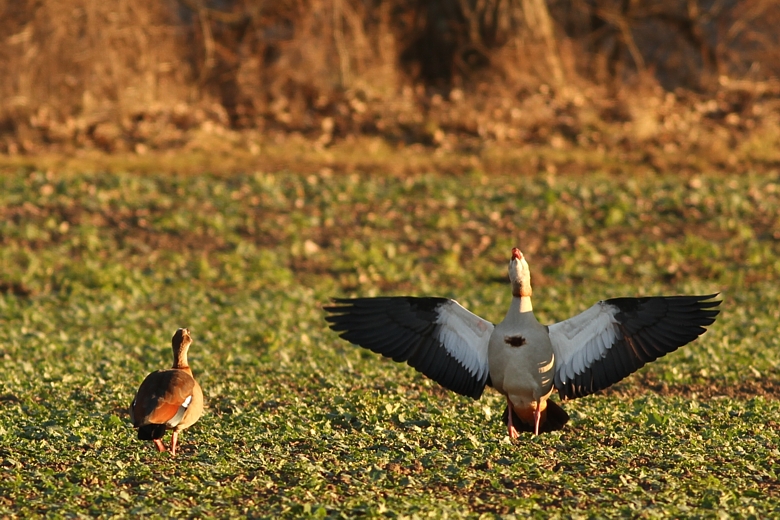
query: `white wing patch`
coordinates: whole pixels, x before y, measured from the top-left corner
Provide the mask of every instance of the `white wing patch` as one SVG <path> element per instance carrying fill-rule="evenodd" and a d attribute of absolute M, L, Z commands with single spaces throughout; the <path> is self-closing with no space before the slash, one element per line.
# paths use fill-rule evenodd
<path fill-rule="evenodd" d="M 170 419 L 166 424 L 167 426 L 172 428 L 178 425 L 182 420 L 186 411 L 192 400 L 193 396 L 191 394 L 183 401 L 178 410 L 175 416 Z"/>
<path fill-rule="evenodd" d="M 474 376 L 481 381 L 487 379 L 489 370 L 488 355 L 488 348 L 489 340 L 494 328 L 493 324 L 472 313 L 453 300 L 441 305 L 437 310 L 438 316 L 436 322 L 440 327 L 437 339 L 441 342 L 449 353 L 456 359 Z"/>
<path fill-rule="evenodd" d="M 619 309 L 602 301 L 597 303 L 581 313 L 569 319 L 549 326 L 549 334 L 553 350 L 557 359 L 556 368 L 556 382 L 569 381 L 607 354 L 609 350 L 622 336 L 614 318 Z"/>

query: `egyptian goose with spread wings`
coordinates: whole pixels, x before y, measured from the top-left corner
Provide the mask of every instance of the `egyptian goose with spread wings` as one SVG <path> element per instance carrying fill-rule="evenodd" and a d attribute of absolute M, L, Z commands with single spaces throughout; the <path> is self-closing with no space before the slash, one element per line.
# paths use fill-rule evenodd
<path fill-rule="evenodd" d="M 171 369 L 159 370 L 148 375 L 141 384 L 130 408 L 133 427 L 138 429 L 138 438 L 142 440 L 152 440 L 158 451 L 162 452 L 166 449 L 161 440 L 167 430 L 172 428 L 171 455 L 176 456 L 178 433 L 198 422 L 203 410 L 203 394 L 200 386 L 194 378 L 188 363 L 187 354 L 192 341 L 189 329 L 179 328 L 172 337 L 173 365 Z"/>
<path fill-rule="evenodd" d="M 569 419 L 567 413 L 549 398 L 555 389 L 562 400 L 583 397 L 616 383 L 648 363 L 696 339 L 715 319 L 720 300 L 712 300 L 717 294 L 698 296 L 660 296 L 636 298 L 617 298 L 600 301 L 583 312 L 567 320 L 547 326 L 540 324 L 533 313 L 529 267 L 521 251 L 514 247 L 509 265 L 512 301 L 504 320 L 496 325 L 470 312 L 452 299 L 427 297 L 336 298 L 332 306 L 325 307 L 330 327 L 346 340 L 400 362 L 405 362 L 448 389 L 478 400 L 487 384 L 506 396 L 507 408 L 504 416 L 510 438 L 517 438 L 520 430 L 538 433 L 561 429 Z"/>

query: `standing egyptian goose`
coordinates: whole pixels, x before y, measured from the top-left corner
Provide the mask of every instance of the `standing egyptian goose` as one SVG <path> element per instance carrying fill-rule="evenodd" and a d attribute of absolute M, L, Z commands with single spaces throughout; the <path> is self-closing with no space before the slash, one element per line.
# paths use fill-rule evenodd
<path fill-rule="evenodd" d="M 517 438 L 520 430 L 538 433 L 561 429 L 569 419 L 567 413 L 549 398 L 555 389 L 563 400 L 586 396 L 616 383 L 646 364 L 694 340 L 715 320 L 720 302 L 712 300 L 717 294 L 701 296 L 662 296 L 603 300 L 570 319 L 547 326 L 541 325 L 533 314 L 529 266 L 520 250 L 514 247 L 509 265 L 512 300 L 504 320 L 496 325 L 468 311 L 454 300 L 445 298 L 395 297 L 334 299 L 335 305 L 325 307 L 330 327 L 346 340 L 400 362 L 405 362 L 448 389 L 478 400 L 487 384 L 506 396 L 507 408 L 504 416 L 510 438 Z"/>
<path fill-rule="evenodd" d="M 153 440 L 158 451 L 162 452 L 166 449 L 161 440 L 167 429 L 172 429 L 171 454 L 175 457 L 177 444 L 178 432 L 187 428 L 197 422 L 203 412 L 203 394 L 200 386 L 193 376 L 187 360 L 188 349 L 193 342 L 188 328 L 179 328 L 172 337 L 173 365 L 171 369 L 159 370 L 148 375 L 142 383 L 131 405 L 130 412 L 134 428 L 138 428 L 138 438 L 142 440 Z"/>

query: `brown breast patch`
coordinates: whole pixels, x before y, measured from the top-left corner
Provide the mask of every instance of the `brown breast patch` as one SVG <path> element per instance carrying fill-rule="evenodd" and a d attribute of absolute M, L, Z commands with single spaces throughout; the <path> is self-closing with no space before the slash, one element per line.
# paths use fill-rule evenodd
<path fill-rule="evenodd" d="M 509 345 L 512 347 L 520 347 L 526 344 L 526 339 L 522 336 L 516 335 L 514 336 L 506 336 L 504 340 Z"/>

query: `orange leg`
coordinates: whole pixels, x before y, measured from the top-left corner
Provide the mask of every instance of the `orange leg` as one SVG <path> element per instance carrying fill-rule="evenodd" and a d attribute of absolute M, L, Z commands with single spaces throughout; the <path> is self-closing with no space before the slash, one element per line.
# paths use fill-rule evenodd
<path fill-rule="evenodd" d="M 176 450 L 178 433 L 175 429 L 172 434 L 171 448 L 171 452 L 172 456 L 176 456 Z"/>
<path fill-rule="evenodd" d="M 542 416 L 541 403 L 537 401 L 537 406 L 533 412 L 534 418 L 534 434 L 539 436 L 539 431 L 541 416 Z"/>
<path fill-rule="evenodd" d="M 513 439 L 519 438 L 519 433 L 514 426 L 513 422 L 513 418 L 514 412 L 513 405 L 507 396 L 508 413 L 507 424 L 508 432 L 508 436 Z"/>
<path fill-rule="evenodd" d="M 158 452 L 162 452 L 166 451 L 166 449 L 161 440 L 159 439 L 153 439 L 153 441 L 158 451 Z"/>

